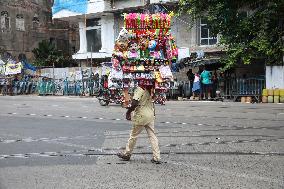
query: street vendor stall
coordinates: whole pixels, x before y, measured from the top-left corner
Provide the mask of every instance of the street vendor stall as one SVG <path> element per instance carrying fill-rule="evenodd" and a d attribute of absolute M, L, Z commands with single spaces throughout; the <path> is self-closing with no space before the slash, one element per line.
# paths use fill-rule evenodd
<path fill-rule="evenodd" d="M 170 88 L 170 82 L 173 78 L 171 70 L 171 64 L 177 60 L 178 51 L 173 37 L 170 32 L 171 19 L 172 14 L 162 14 L 164 13 L 150 14 L 130 13 L 128 14 L 124 14 L 124 27 L 120 32 L 118 37 L 116 40 L 112 60 L 113 72 L 121 72 L 122 82 L 119 87 L 123 87 L 125 101 L 124 105 L 126 106 L 129 104 L 130 98 L 129 94 L 138 84 L 143 85 L 155 85 L 155 101 L 164 105 L 166 98 L 165 92 Z"/>

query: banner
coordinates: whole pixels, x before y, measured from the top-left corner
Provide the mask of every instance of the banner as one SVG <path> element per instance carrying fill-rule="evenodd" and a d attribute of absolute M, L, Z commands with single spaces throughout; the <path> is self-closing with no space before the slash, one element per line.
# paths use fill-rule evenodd
<path fill-rule="evenodd" d="M 21 73 L 22 69 L 22 64 L 21 62 L 15 63 L 13 63 L 9 62 L 8 64 L 7 62 L 5 73 L 5 75 L 13 75 Z"/>

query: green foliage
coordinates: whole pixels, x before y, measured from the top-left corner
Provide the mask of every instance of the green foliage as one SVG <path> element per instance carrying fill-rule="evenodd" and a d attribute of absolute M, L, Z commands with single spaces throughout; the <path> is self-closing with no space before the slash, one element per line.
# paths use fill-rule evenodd
<path fill-rule="evenodd" d="M 45 40 L 44 40 L 38 44 L 38 48 L 33 49 L 33 51 L 32 51 L 35 57 L 34 65 L 41 67 L 52 67 L 54 63 L 55 68 L 56 67 L 61 67 L 68 66 L 71 61 L 72 63 L 72 61 L 71 57 L 67 56 L 64 56 L 62 52 L 57 50 L 53 44 Z"/>
<path fill-rule="evenodd" d="M 227 65 L 224 67 L 229 68 L 239 62 L 246 64 L 253 62 L 264 61 L 268 65 L 274 65 L 283 64 L 283 57 L 284 47 L 282 37 L 284 35 L 283 31 L 284 13 L 284 0 L 240 0 L 236 1 L 228 0 L 180 0 L 179 2 L 180 6 L 179 13 L 182 14 L 186 13 L 190 15 L 193 22 L 205 17 L 208 19 L 208 27 L 215 35 L 219 34 L 220 38 L 220 45 L 224 46 L 227 51 L 226 55 L 222 61 Z"/>

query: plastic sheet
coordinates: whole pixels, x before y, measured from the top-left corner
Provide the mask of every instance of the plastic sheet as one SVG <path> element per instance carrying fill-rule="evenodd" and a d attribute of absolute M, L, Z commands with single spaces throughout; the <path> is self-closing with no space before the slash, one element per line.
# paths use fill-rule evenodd
<path fill-rule="evenodd" d="M 74 12 L 81 13 L 85 13 L 87 12 L 87 8 L 88 0 L 54 0 L 54 3 L 52 9 L 52 13 L 53 15 L 62 10 L 68 10 Z"/>

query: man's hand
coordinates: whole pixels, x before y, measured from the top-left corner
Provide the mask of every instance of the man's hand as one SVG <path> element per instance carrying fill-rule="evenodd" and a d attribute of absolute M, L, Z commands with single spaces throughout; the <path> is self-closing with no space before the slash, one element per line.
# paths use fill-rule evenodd
<path fill-rule="evenodd" d="M 128 112 L 126 114 L 126 119 L 129 120 L 131 120 L 131 112 L 126 111 Z"/>
<path fill-rule="evenodd" d="M 127 120 L 131 120 L 131 112 L 135 110 L 135 109 L 138 105 L 138 101 L 136 100 L 132 100 L 131 106 L 126 109 L 128 109 L 126 113 L 126 118 Z"/>

